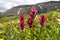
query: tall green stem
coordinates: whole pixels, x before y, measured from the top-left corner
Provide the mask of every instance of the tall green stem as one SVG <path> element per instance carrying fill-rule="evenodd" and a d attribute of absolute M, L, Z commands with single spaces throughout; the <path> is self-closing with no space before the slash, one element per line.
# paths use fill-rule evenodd
<path fill-rule="evenodd" d="M 22 34 L 21 40 L 24 40 L 24 31 L 22 30 L 21 36 Z"/>
<path fill-rule="evenodd" d="M 32 27 L 31 32 L 31 40 L 34 40 L 34 34 L 33 36 L 34 32 L 33 30 L 34 30 Z"/>
<path fill-rule="evenodd" d="M 39 35 L 39 40 L 41 39 L 42 27 L 41 25 L 40 31 L 38 37 Z"/>

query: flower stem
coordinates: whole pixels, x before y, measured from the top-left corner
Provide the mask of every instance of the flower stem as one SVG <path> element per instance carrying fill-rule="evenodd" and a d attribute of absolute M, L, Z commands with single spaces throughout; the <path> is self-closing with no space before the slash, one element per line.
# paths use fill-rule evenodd
<path fill-rule="evenodd" d="M 41 39 L 42 27 L 41 25 L 40 31 L 38 37 L 39 35 L 39 40 Z"/>
<path fill-rule="evenodd" d="M 24 31 L 22 29 L 22 33 L 21 36 L 22 34 L 21 40 L 24 40 Z"/>
<path fill-rule="evenodd" d="M 32 27 L 31 32 L 31 40 L 34 40 L 34 36 L 33 33 L 34 35 L 33 29 Z"/>

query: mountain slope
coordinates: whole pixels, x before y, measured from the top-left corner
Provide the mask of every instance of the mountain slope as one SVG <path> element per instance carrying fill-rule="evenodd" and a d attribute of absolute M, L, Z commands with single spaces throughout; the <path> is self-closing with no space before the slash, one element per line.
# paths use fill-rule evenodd
<path fill-rule="evenodd" d="M 23 11 L 25 13 L 31 8 L 29 7 L 35 6 L 38 10 L 40 7 L 40 10 L 38 11 L 47 12 L 48 12 L 52 10 L 59 9 L 60 9 L 60 1 L 52 1 L 48 2 L 40 3 L 33 5 L 22 5 L 14 7 L 4 12 L 4 16 L 5 15 L 9 16 L 16 15 L 18 14 L 18 10 L 21 8 L 23 8 L 19 11 Z M 39 8 L 37 8 L 38 6 Z"/>

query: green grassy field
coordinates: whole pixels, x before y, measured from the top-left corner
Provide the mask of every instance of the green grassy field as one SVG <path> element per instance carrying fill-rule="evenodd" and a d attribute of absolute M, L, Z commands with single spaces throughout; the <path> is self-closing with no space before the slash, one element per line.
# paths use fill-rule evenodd
<path fill-rule="evenodd" d="M 45 14 L 47 18 L 47 23 L 48 24 L 44 25 L 43 30 L 41 33 L 42 34 L 39 34 L 40 28 L 40 26 L 38 22 L 39 18 L 38 20 L 40 14 L 37 14 L 37 15 L 34 25 L 35 25 L 34 28 L 33 32 L 34 30 L 34 35 L 33 36 L 35 37 L 30 36 L 32 35 L 30 30 L 29 25 L 28 27 L 26 20 L 27 22 L 28 15 L 25 15 L 25 21 L 24 19 L 25 24 L 24 22 L 25 26 L 25 27 L 23 31 L 23 33 L 19 26 L 18 23 L 19 25 L 19 16 L 13 16 L 0 18 L 0 36 L 1 34 L 0 38 L 3 40 L 32 40 L 31 37 L 35 40 L 60 40 L 60 12 L 56 11 L 52 11 L 50 12 L 49 12 Z M 23 37 L 22 38 L 22 36 L 23 36 Z"/>

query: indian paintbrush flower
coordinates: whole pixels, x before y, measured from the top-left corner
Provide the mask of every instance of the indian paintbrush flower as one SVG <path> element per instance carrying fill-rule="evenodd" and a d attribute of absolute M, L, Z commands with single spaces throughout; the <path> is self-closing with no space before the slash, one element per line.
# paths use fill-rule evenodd
<path fill-rule="evenodd" d="M 30 28 L 32 27 L 32 22 L 33 24 L 32 17 L 30 15 L 27 22 Z"/>
<path fill-rule="evenodd" d="M 40 25 L 43 26 L 46 22 L 46 16 L 43 14 L 41 14 L 39 18 Z"/>
<path fill-rule="evenodd" d="M 32 7 L 30 10 L 30 16 L 33 17 L 36 15 L 37 11 L 35 7 Z"/>
<path fill-rule="evenodd" d="M 40 39 L 41 34 L 43 30 L 43 27 L 46 22 L 46 16 L 43 14 L 41 14 L 39 18 L 39 22 L 41 26 L 40 29 L 39 36 L 38 34 L 39 38 Z"/>
<path fill-rule="evenodd" d="M 30 10 L 30 15 L 27 22 L 30 28 L 33 26 L 33 22 L 36 14 L 37 12 L 36 8 L 34 7 L 33 6 Z"/>
<path fill-rule="evenodd" d="M 19 25 L 20 27 L 23 31 L 24 27 L 24 14 L 22 12 L 19 17 L 20 18 L 19 22 L 20 20 Z"/>

